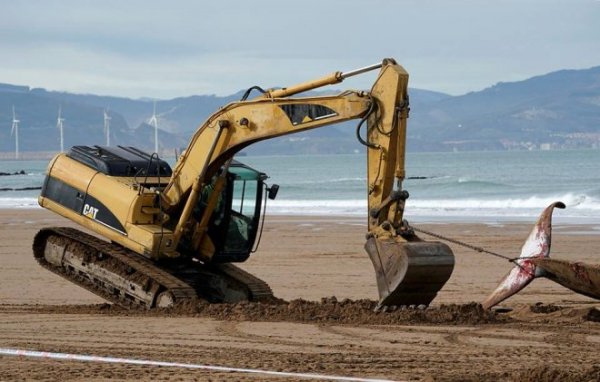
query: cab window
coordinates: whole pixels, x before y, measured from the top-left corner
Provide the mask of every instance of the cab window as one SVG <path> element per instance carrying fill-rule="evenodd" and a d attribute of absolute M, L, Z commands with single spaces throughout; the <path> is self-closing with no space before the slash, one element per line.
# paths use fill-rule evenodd
<path fill-rule="evenodd" d="M 232 191 L 232 202 L 228 230 L 224 248 L 226 252 L 248 251 L 254 240 L 255 225 L 257 209 L 257 198 L 260 198 L 259 194 L 258 177 L 256 172 L 242 167 L 233 167 L 229 170 L 234 176 Z"/>

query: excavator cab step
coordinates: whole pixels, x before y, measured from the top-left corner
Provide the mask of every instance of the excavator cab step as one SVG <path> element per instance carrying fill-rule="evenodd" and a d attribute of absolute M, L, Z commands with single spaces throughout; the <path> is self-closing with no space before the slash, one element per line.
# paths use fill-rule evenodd
<path fill-rule="evenodd" d="M 365 244 L 365 248 L 374 266 L 375 270 L 380 300 L 378 306 L 429 305 L 450 277 L 454 267 L 454 256 L 452 251 L 446 244 L 438 242 L 416 241 L 406 242 L 399 238 L 389 238 L 381 239 L 374 237 L 370 237 Z"/>

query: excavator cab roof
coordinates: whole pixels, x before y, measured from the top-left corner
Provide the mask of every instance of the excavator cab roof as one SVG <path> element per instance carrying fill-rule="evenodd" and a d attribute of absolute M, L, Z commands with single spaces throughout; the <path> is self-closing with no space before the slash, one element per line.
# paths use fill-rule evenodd
<path fill-rule="evenodd" d="M 229 168 L 229 173 L 234 174 L 236 180 L 264 180 L 268 178 L 266 174 L 256 170 L 238 161 L 233 160 Z"/>

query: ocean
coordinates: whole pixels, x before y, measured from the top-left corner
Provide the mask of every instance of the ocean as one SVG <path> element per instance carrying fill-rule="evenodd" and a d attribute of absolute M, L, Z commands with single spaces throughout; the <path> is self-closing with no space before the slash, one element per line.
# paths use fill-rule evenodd
<path fill-rule="evenodd" d="M 555 212 L 555 221 L 573 224 L 600 224 L 600 150 L 574 150 L 570 151 L 526 151 L 427 153 L 408 153 L 406 166 L 408 179 L 403 184 L 410 194 L 406 207 L 405 217 L 412 221 L 440 222 L 455 221 L 492 223 L 506 221 L 533 221 L 549 203 L 560 200 L 567 204 L 567 209 Z M 361 154 L 351 155 L 262 156 L 238 157 L 240 161 L 270 175 L 267 183 L 280 185 L 278 199 L 268 203 L 267 214 L 315 215 L 324 216 L 343 215 L 360 217 L 366 215 L 366 157 Z M 48 161 L 0 161 L 0 172 L 26 171 L 27 175 L 0 176 L 0 188 L 20 188 L 41 186 Z M 36 198 L 40 191 L 0 191 L 0 208 L 38 208 Z"/>

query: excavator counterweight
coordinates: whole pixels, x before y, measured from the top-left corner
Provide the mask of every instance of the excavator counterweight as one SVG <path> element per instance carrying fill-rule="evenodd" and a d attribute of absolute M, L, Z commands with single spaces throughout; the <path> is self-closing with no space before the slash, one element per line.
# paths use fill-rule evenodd
<path fill-rule="evenodd" d="M 208 118 L 196 131 L 173 169 L 166 162 L 133 147 L 74 146 L 68 153 L 57 154 L 49 165 L 38 204 L 75 222 L 96 235 L 89 235 L 72 228 L 49 228 L 38 232 L 33 245 L 35 259 L 44 267 L 114 303 L 126 306 L 163 307 L 200 298 L 212 302 L 272 299 L 273 295 L 267 283 L 231 264 L 245 261 L 256 250 L 267 197 L 275 197 L 277 186 L 266 186 L 267 175 L 234 160 L 235 154 L 249 145 L 264 140 L 351 120 L 358 120 L 357 135 L 368 155 L 368 238 L 365 247 L 375 267 L 381 305 L 428 305 L 450 276 L 455 261 L 451 250 L 441 243 L 423 241 L 404 227 L 403 212 L 408 193 L 403 190 L 406 125 L 409 110 L 408 73 L 392 59 L 385 59 L 380 63 L 345 73 L 337 72 L 325 77 L 280 89 L 251 88 L 240 101 L 225 105 Z M 370 91 L 349 91 L 327 96 L 295 96 L 300 93 L 341 82 L 348 77 L 379 69 L 379 74 Z M 248 100 L 251 89 L 261 90 L 263 95 Z M 367 122 L 363 138 L 360 130 Z"/>

